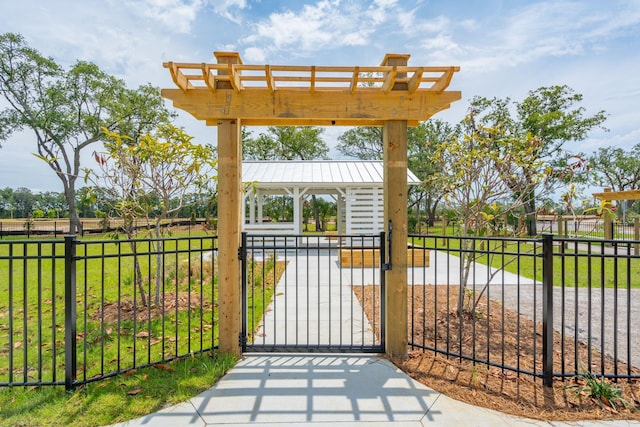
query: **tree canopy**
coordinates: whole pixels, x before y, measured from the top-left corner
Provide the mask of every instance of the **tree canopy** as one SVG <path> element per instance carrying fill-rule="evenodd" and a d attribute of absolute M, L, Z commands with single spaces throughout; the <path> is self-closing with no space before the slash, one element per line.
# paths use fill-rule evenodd
<path fill-rule="evenodd" d="M 326 159 L 329 151 L 328 147 L 321 137 L 323 129 L 318 127 L 299 126 L 281 126 L 279 127 L 269 127 L 266 133 L 260 133 L 256 139 L 252 139 L 249 132 L 243 132 L 243 154 L 245 159 L 252 160 L 295 160 Z"/>
<path fill-rule="evenodd" d="M 164 106 L 159 90 L 149 85 L 144 85 L 134 90 L 128 89 L 122 81 L 101 71 L 95 64 L 79 60 L 66 71 L 50 57 L 46 57 L 27 45 L 25 39 L 19 34 L 7 33 L 0 35 L 0 94 L 10 105 L 0 111 L 0 141 L 5 141 L 16 131 L 31 130 L 35 138 L 37 156 L 48 164 L 61 181 L 69 209 L 70 227 L 71 232 L 81 232 L 81 224 L 77 212 L 75 196 L 77 180 L 81 170 L 81 155 L 87 147 L 103 139 L 103 129 L 129 136 L 132 140 L 136 140 L 162 123 L 168 122 L 172 116 Z"/>
<path fill-rule="evenodd" d="M 497 141 L 505 138 L 511 141 L 511 146 L 503 148 L 520 150 L 533 145 L 530 166 L 522 168 L 520 173 L 509 178 L 508 183 L 516 197 L 520 188 L 528 188 L 531 193 L 526 199 L 524 206 L 527 219 L 528 235 L 536 235 L 535 213 L 536 209 L 536 199 L 542 194 L 552 192 L 560 184 L 576 177 L 566 172 L 571 171 L 571 163 L 576 155 L 563 148 L 566 143 L 580 141 L 586 138 L 591 131 L 601 127 L 607 117 L 603 110 L 588 116 L 584 107 L 580 105 L 583 97 L 568 86 L 557 86 L 543 87 L 530 91 L 527 97 L 521 102 L 514 102 L 508 99 L 474 97 L 471 101 L 470 109 L 478 124 L 494 133 L 485 135 Z M 542 171 L 546 178 L 537 186 L 532 185 Z"/>
<path fill-rule="evenodd" d="M 634 190 L 640 188 L 640 142 L 627 151 L 618 147 L 602 147 L 590 157 L 589 162 L 590 167 L 595 183 L 600 186 L 609 187 L 614 191 Z"/>

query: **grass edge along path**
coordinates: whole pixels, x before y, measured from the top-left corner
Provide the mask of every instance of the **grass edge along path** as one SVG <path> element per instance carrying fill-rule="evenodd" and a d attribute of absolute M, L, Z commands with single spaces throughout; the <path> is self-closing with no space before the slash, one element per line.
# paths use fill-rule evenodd
<path fill-rule="evenodd" d="M 232 355 L 215 352 L 207 352 L 171 362 L 128 372 L 105 380 L 89 383 L 71 392 L 66 392 L 63 387 L 17 387 L 0 389 L 0 426 L 45 425 L 63 425 L 86 426 L 107 425 L 134 419 L 160 410 L 187 400 L 208 389 L 238 362 L 236 358 Z"/>

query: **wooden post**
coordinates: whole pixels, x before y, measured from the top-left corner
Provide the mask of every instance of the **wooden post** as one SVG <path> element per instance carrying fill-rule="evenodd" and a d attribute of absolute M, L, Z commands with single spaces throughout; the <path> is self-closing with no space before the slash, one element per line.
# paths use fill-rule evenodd
<path fill-rule="evenodd" d="M 407 239 L 408 235 L 407 204 L 407 123 L 403 121 L 387 121 L 383 129 L 384 159 L 384 224 L 392 223 L 392 239 L 391 248 L 387 248 L 387 253 L 391 255 L 389 261 L 393 268 L 385 272 L 386 276 L 386 301 L 385 305 L 386 321 L 386 352 L 389 356 L 403 358 L 407 356 L 407 335 L 408 313 L 407 288 Z"/>
<path fill-rule="evenodd" d="M 564 237 L 563 232 L 564 234 L 563 227 L 564 223 L 563 222 L 564 220 L 562 216 L 560 215 L 559 215 L 555 218 L 557 218 L 557 234 L 560 238 Z M 551 234 L 553 231 L 554 230 L 551 230 Z"/>
<path fill-rule="evenodd" d="M 241 203 L 242 197 L 241 170 L 241 128 L 239 120 L 231 121 L 224 120 L 218 123 L 218 227 L 218 275 L 219 297 L 218 301 L 219 313 L 219 348 L 222 352 L 240 355 L 239 337 L 241 330 L 240 318 L 241 310 L 241 268 L 238 256 L 238 249 L 241 245 L 242 215 Z"/>
<path fill-rule="evenodd" d="M 408 304 L 407 278 L 408 214 L 407 204 L 408 196 L 407 173 L 408 161 L 407 120 L 390 120 L 384 122 L 383 131 L 384 205 L 384 222 L 385 226 L 391 222 L 392 226 L 392 239 L 391 246 L 387 251 L 392 269 L 386 271 L 385 336 L 386 354 L 392 357 L 406 358 L 408 350 L 407 346 Z M 409 55 L 387 54 L 382 62 L 383 66 L 407 66 Z M 391 90 L 407 90 L 407 83 L 395 83 Z M 406 73 L 397 73 L 397 78 L 406 77 Z"/>
<path fill-rule="evenodd" d="M 241 165 L 242 155 L 241 122 L 237 120 L 218 120 L 218 266 L 218 279 L 219 295 L 218 299 L 219 319 L 219 348 L 222 352 L 239 355 L 241 351 L 240 341 L 241 327 L 241 305 L 242 286 L 241 267 L 238 255 L 238 250 L 241 245 L 242 224 L 244 217 L 244 211 L 242 207 L 242 182 Z M 225 64 L 242 63 L 238 54 L 224 52 L 214 52 L 218 63 Z M 231 83 L 224 81 L 216 81 L 216 89 L 232 89 Z M 218 70 L 219 75 L 229 74 L 224 70 Z"/>

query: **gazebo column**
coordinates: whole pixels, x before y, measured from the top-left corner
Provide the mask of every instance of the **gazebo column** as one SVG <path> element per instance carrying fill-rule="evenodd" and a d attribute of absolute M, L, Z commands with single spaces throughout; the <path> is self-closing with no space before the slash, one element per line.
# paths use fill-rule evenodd
<path fill-rule="evenodd" d="M 241 161 L 242 157 L 241 144 L 241 125 L 240 120 L 220 120 L 218 124 L 218 210 L 219 214 L 218 223 L 218 275 L 219 297 L 218 301 L 219 313 L 219 348 L 222 352 L 240 355 L 239 337 L 241 330 L 241 289 L 242 283 L 240 263 L 238 256 L 238 249 L 241 244 L 241 237 L 243 213 L 242 202 Z"/>
<path fill-rule="evenodd" d="M 247 193 L 246 197 L 248 201 L 249 205 L 249 223 L 251 224 L 255 224 L 256 222 L 256 197 L 255 190 L 251 189 L 247 192 Z"/>
<path fill-rule="evenodd" d="M 293 188 L 292 196 L 293 202 L 293 223 L 294 229 L 296 234 L 301 234 L 302 230 L 302 219 L 300 190 L 297 186 Z"/>

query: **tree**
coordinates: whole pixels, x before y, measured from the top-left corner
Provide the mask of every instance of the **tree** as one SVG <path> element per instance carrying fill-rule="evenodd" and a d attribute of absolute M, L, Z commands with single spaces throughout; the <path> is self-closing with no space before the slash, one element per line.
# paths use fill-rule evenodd
<path fill-rule="evenodd" d="M 602 147 L 590 157 L 589 161 L 590 169 L 596 185 L 605 187 L 609 187 L 614 191 L 634 190 L 640 188 L 640 142 L 627 151 L 618 147 Z"/>
<path fill-rule="evenodd" d="M 216 177 L 212 174 L 216 166 L 214 151 L 211 147 L 192 143 L 192 138 L 181 129 L 171 125 L 162 125 L 153 134 L 145 134 L 136 143 L 132 143 L 131 138 L 112 132 L 105 131 L 108 139 L 105 145 L 108 153 L 94 153 L 103 173 L 101 179 L 105 188 L 111 192 L 111 197 L 117 201 L 117 207 L 125 221 L 125 229 L 130 240 L 133 236 L 133 220 L 139 217 L 144 217 L 148 224 L 153 224 L 157 258 L 156 263 L 156 280 L 155 301 L 156 305 L 160 304 L 160 291 L 163 279 L 162 264 L 163 241 L 162 222 L 175 216 L 184 206 L 185 200 L 192 190 L 206 190 Z M 145 290 L 137 283 L 142 296 Z M 140 278 L 140 272 L 136 269 L 136 277 Z M 135 246 L 131 247 L 135 254 Z"/>
<path fill-rule="evenodd" d="M 243 132 L 243 158 L 257 160 L 301 160 L 326 159 L 329 151 L 328 145 L 321 139 L 323 128 L 304 126 L 300 127 L 292 126 L 282 126 L 280 127 L 269 127 L 266 134 L 262 133 L 255 139 L 251 139 L 249 133 Z M 317 230 L 321 228 L 316 195 L 312 194 L 312 202 Z"/>
<path fill-rule="evenodd" d="M 76 184 L 81 168 L 81 155 L 89 146 L 103 139 L 103 129 L 129 136 L 135 140 L 161 123 L 167 122 L 171 117 L 164 106 L 159 90 L 148 85 L 132 90 L 126 88 L 124 82 L 104 73 L 93 63 L 78 61 L 69 70 L 65 70 L 52 59 L 41 55 L 38 51 L 27 46 L 23 37 L 17 34 L 7 33 L 0 36 L 0 94 L 10 105 L 0 112 L 0 141 L 6 141 L 14 132 L 26 129 L 31 130 L 35 135 L 37 156 L 47 163 L 61 181 L 69 210 L 70 232 L 81 233 L 81 226 L 76 205 Z"/>
<path fill-rule="evenodd" d="M 488 129 L 501 129 L 501 132 L 488 137 L 495 138 L 508 138 L 521 148 L 530 142 L 536 143 L 530 167 L 522 169 L 521 175 L 510 177 L 508 182 L 515 198 L 520 188 L 527 187 L 531 192 L 524 206 L 528 235 L 537 235 L 535 216 L 536 210 L 536 201 L 541 195 L 550 193 L 567 180 L 567 169 L 575 155 L 563 149 L 564 145 L 571 141 L 575 142 L 584 140 L 593 129 L 600 128 L 607 116 L 603 110 L 591 116 L 587 115 L 585 108 L 579 105 L 584 97 L 567 86 L 558 86 L 542 87 L 529 92 L 528 96 L 521 102 L 512 102 L 509 98 L 503 99 L 474 97 L 471 102 L 471 108 L 477 121 Z M 532 185 L 542 171 L 546 178 L 540 187 Z M 515 115 L 510 109 L 515 106 Z"/>
<path fill-rule="evenodd" d="M 467 117 L 462 121 L 457 133 L 453 134 L 452 138 L 435 144 L 433 152 L 433 162 L 442 165 L 442 169 L 427 177 L 426 182 L 432 187 L 442 189 L 446 205 L 454 212 L 459 224 L 462 236 L 483 236 L 501 234 L 506 232 L 504 225 L 507 216 L 524 205 L 533 188 L 537 187 L 544 179 L 543 170 L 536 165 L 541 162 L 536 157 L 537 145 L 534 139 L 525 144 L 518 138 L 509 137 L 508 130 L 500 127 L 488 128 L 477 120 L 475 109 L 471 108 Z M 460 256 L 463 272 L 460 284 L 458 314 L 462 315 L 466 288 L 470 272 L 476 257 L 475 252 L 478 241 L 474 239 L 462 239 Z M 522 174 L 525 170 L 536 171 L 537 175 L 531 174 L 529 180 L 519 180 L 513 182 L 516 177 Z"/>
<path fill-rule="evenodd" d="M 379 160 L 383 158 L 383 141 L 382 127 L 357 127 L 348 130 L 338 137 L 339 142 L 337 148 L 343 155 L 356 158 L 363 160 Z"/>
<path fill-rule="evenodd" d="M 442 187 L 433 184 L 427 178 L 442 171 L 444 164 L 434 161 L 435 147 L 450 141 L 459 130 L 445 121 L 434 119 L 422 123 L 408 132 L 408 168 L 422 181 L 419 185 L 410 187 L 409 195 L 411 204 L 415 207 L 417 213 L 423 212 L 427 215 L 426 219 L 430 227 L 434 225 L 437 207 L 444 194 Z M 420 220 L 418 214 L 416 219 Z M 424 206 L 424 210 L 420 209 Z"/>

